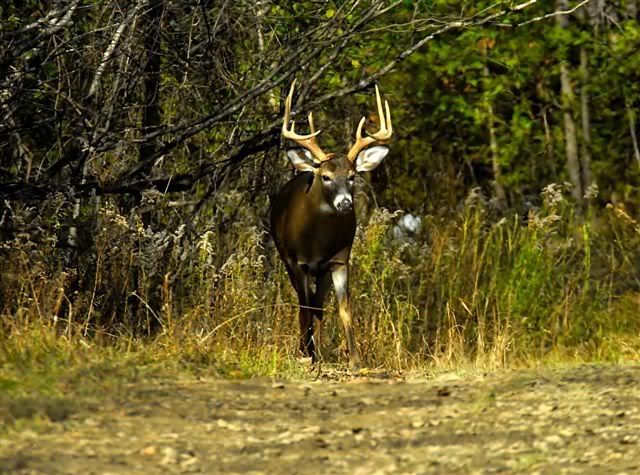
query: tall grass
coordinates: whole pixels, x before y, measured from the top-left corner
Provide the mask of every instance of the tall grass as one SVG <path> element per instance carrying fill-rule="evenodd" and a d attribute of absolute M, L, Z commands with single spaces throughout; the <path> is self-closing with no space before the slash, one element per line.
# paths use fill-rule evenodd
<path fill-rule="evenodd" d="M 491 368 L 530 363 L 542 359 L 613 360 L 638 357 L 640 349 L 640 225 L 621 208 L 613 206 L 585 217 L 577 217 L 563 187 L 551 184 L 542 194 L 542 205 L 526 215 L 499 215 L 475 190 L 460 210 L 447 217 L 425 216 L 420 235 L 399 241 L 391 231 L 400 214 L 378 209 L 360 223 L 352 255 L 351 286 L 357 340 L 367 366 L 401 370 L 439 366 L 473 365 Z M 87 349 L 142 355 L 145 361 L 171 361 L 194 367 L 210 365 L 227 374 L 291 374 L 299 370 L 295 362 L 298 347 L 297 300 L 267 233 L 243 219 L 227 225 L 224 233 L 209 231 L 190 241 L 183 225 L 167 226 L 173 232 L 147 230 L 135 214 L 126 218 L 107 205 L 100 212 L 92 250 L 75 261 L 63 252 L 55 241 L 22 234 L 3 246 L 3 268 L 0 276 L 2 365 L 15 370 L 32 355 L 53 352 L 85 354 Z M 345 345 L 333 297 L 327 301 L 328 312 L 322 324 L 320 344 L 324 362 L 344 363 Z"/>

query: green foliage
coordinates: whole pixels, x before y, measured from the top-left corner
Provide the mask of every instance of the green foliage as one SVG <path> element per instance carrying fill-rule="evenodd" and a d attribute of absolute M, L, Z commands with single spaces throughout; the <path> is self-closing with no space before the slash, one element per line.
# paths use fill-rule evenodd
<path fill-rule="evenodd" d="M 411 136 L 411 140 L 393 144 L 394 167 L 389 167 L 390 180 L 382 182 L 376 188 L 387 206 L 433 211 L 444 202 L 453 207 L 463 198 L 470 184 L 489 191 L 491 183 L 491 157 L 489 152 L 488 105 L 493 110 L 496 133 L 498 161 L 502 168 L 502 184 L 506 187 L 511 204 L 517 205 L 532 198 L 548 183 L 565 179 L 564 135 L 559 80 L 559 64 L 563 59 L 569 62 L 576 101 L 570 105 L 577 123 L 582 115 L 579 94 L 582 89 L 588 90 L 591 134 L 592 178 L 600 188 L 600 200 L 609 200 L 613 194 L 624 194 L 637 208 L 638 168 L 631 155 L 631 136 L 626 109 L 630 115 L 640 106 L 638 90 L 640 65 L 638 22 L 625 16 L 620 28 L 607 29 L 570 16 L 568 28 L 561 28 L 552 21 L 536 22 L 512 29 L 486 26 L 464 30 L 449 41 L 431 41 L 422 51 L 407 58 L 402 66 L 386 79 L 394 96 L 396 124 L 401 135 Z M 589 78 L 585 84 L 579 73 L 579 50 L 586 48 L 589 62 Z M 411 185 L 417 175 L 430 192 L 428 196 Z M 490 5 L 483 2 L 465 6 L 468 15 Z M 544 14 L 549 6 L 528 11 L 531 15 Z M 407 196 L 392 189 L 405 187 L 413 190 Z M 622 191 L 622 187 L 630 185 L 636 192 Z M 415 192 L 421 192 L 423 198 L 415 200 Z M 447 6 L 454 10 L 458 4 L 454 1 Z M 580 146 L 584 139 L 579 131 Z"/>

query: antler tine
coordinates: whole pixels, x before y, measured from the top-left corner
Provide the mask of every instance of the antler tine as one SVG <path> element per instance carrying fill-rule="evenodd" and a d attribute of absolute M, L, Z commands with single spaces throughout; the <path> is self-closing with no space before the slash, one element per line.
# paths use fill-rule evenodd
<path fill-rule="evenodd" d="M 327 160 L 330 158 L 322 150 L 317 143 L 315 138 L 321 131 L 315 131 L 312 114 L 310 112 L 308 117 L 311 133 L 306 135 L 300 135 L 295 133 L 295 121 L 291 121 L 291 129 L 287 128 L 290 119 L 290 115 L 293 97 L 296 80 L 294 80 L 291 86 L 290 91 L 285 101 L 285 110 L 282 131 L 283 136 L 297 143 L 310 151 L 314 160 L 318 162 L 322 162 Z"/>
<path fill-rule="evenodd" d="M 348 157 L 351 161 L 355 160 L 360 151 L 372 144 L 376 142 L 382 142 L 390 140 L 392 133 L 392 125 L 390 109 L 388 102 L 385 99 L 385 107 L 383 110 L 382 102 L 377 85 L 375 86 L 376 94 L 376 99 L 378 114 L 380 122 L 380 128 L 377 133 L 369 134 L 369 137 L 362 138 L 362 128 L 366 120 L 363 116 L 359 123 L 356 134 L 356 142 L 349 152 Z"/>
<path fill-rule="evenodd" d="M 378 87 L 376 84 L 375 86 L 377 109 L 380 122 L 380 131 L 386 130 L 386 126 L 385 122 L 384 111 L 382 107 L 382 103 Z"/>
<path fill-rule="evenodd" d="M 389 102 L 385 100 L 386 118 L 386 124 L 389 135 L 391 136 L 393 132 L 391 117 L 390 108 L 388 103 Z"/>
<path fill-rule="evenodd" d="M 363 139 L 362 138 L 362 128 L 366 120 L 366 117 L 363 116 L 360 121 L 357 129 L 356 136 L 357 140 Z"/>
<path fill-rule="evenodd" d="M 312 112 L 309 112 L 308 116 L 308 120 L 310 128 L 311 135 L 315 136 L 315 130 L 314 125 Z M 319 131 L 318 132 L 319 134 Z"/>

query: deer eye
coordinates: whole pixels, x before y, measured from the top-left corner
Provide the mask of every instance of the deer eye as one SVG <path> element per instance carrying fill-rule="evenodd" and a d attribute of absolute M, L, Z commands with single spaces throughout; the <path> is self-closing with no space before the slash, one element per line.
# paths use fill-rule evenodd
<path fill-rule="evenodd" d="M 327 176 L 328 175 L 324 175 L 323 174 L 322 179 L 325 183 L 331 182 L 331 177 Z"/>
<path fill-rule="evenodd" d="M 355 179 L 355 175 L 352 175 L 348 177 L 348 180 L 353 183 Z"/>

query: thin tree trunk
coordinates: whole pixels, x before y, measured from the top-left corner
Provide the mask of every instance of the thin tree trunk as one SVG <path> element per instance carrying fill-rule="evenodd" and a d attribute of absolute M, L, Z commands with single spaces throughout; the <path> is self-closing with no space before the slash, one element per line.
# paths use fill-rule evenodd
<path fill-rule="evenodd" d="M 577 201 L 581 201 L 583 197 L 583 192 L 576 127 L 572 112 L 572 105 L 574 97 L 567 64 L 563 62 L 560 67 L 561 69 L 561 86 L 565 142 L 565 148 L 567 157 L 567 169 L 572 187 L 572 196 Z"/>
<path fill-rule="evenodd" d="M 490 145 L 494 178 L 493 184 L 496 197 L 502 204 L 506 204 L 506 193 L 503 185 L 502 184 L 502 172 L 498 157 L 498 148 L 495 130 L 495 125 L 494 114 L 492 106 L 488 104 L 489 123 L 488 127 L 489 131 Z"/>
<path fill-rule="evenodd" d="M 161 63 L 161 24 L 164 6 L 163 0 L 151 0 L 142 19 L 142 39 L 145 57 L 143 72 L 143 106 L 140 132 L 142 136 L 151 133 L 161 125 L 162 115 L 160 97 Z M 161 314 L 161 278 L 158 273 L 152 274 L 145 282 L 145 277 L 139 266 L 132 266 L 132 281 L 135 292 L 129 295 L 128 306 L 133 318 L 142 323 L 148 333 L 155 331 L 158 322 L 156 315 Z M 139 148 L 139 159 L 141 163 L 148 163 L 143 170 L 144 174 L 148 175 L 152 172 L 153 162 L 149 160 L 155 153 L 159 144 L 153 140 L 143 142 Z M 141 211 L 140 217 L 145 227 L 152 226 L 152 210 Z M 131 196 L 131 207 L 139 206 L 141 200 L 141 194 L 137 193 Z"/>
<path fill-rule="evenodd" d="M 582 142 L 580 162 L 581 170 L 582 185 L 585 190 L 590 186 L 591 180 L 591 172 L 590 168 L 591 156 L 590 112 L 589 105 L 589 89 L 588 91 L 590 77 L 589 77 L 588 54 L 585 48 L 581 46 L 580 53 L 580 66 L 581 86 L 580 90 L 581 106 L 581 116 L 583 141 Z"/>
<path fill-rule="evenodd" d="M 542 114 L 543 122 L 545 133 L 545 150 L 548 164 L 549 162 L 554 177 L 557 173 L 557 169 L 555 161 L 555 153 L 553 140 L 547 116 L 547 110 L 543 108 Z"/>
<path fill-rule="evenodd" d="M 576 126 L 573 115 L 574 94 L 570 78 L 569 66 L 565 58 L 561 58 L 560 69 L 561 91 L 565 141 L 565 145 L 567 164 L 567 169 L 572 187 L 572 196 L 577 202 L 581 202 L 583 198 L 583 189 L 578 146 Z M 559 15 L 555 17 L 557 23 L 561 28 L 566 28 L 568 24 L 567 16 Z M 567 4 L 566 0 L 557 0 L 556 5 L 556 11 L 567 11 Z"/>
<path fill-rule="evenodd" d="M 266 60 L 264 53 L 265 49 L 264 26 L 264 21 L 265 13 L 269 11 L 270 5 L 270 0 L 265 0 L 263 1 L 259 1 L 255 3 L 256 27 L 260 56 L 258 59 L 262 65 Z M 271 89 L 267 95 L 269 104 L 274 113 L 278 112 L 280 105 L 276 94 L 275 89 Z"/>
<path fill-rule="evenodd" d="M 499 153 L 495 129 L 495 116 L 491 102 L 487 99 L 487 105 L 489 141 L 491 156 L 492 166 L 494 177 L 493 183 L 494 195 L 501 205 L 506 205 L 506 192 L 501 182 L 502 178 L 502 172 L 499 160 Z M 483 77 L 488 81 L 489 77 L 489 69 L 485 63 L 483 70 Z"/>
<path fill-rule="evenodd" d="M 160 86 L 161 59 L 160 52 L 160 30 L 163 11 L 163 0 L 152 0 L 149 5 L 149 9 L 145 15 L 145 23 L 143 31 L 143 40 L 146 57 L 143 85 L 144 89 L 143 104 L 144 102 L 141 130 L 141 135 L 148 134 L 161 125 L 162 112 L 160 105 L 160 96 L 159 92 Z M 155 153 L 158 144 L 151 142 L 144 142 L 140 147 L 140 160 L 144 162 Z"/>
<path fill-rule="evenodd" d="M 631 106 L 630 101 L 627 101 L 626 110 L 627 108 L 627 115 L 629 123 L 629 128 L 634 152 L 634 156 L 640 170 L 640 151 L 636 131 L 636 123 L 637 119 L 636 112 Z"/>

